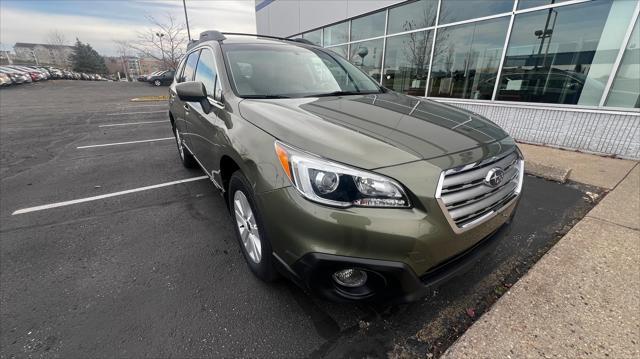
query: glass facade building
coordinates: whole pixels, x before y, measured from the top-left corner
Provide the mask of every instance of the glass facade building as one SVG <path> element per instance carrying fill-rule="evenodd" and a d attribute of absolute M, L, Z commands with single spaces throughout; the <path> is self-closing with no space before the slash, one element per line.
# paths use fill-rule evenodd
<path fill-rule="evenodd" d="M 640 2 L 636 0 L 417 0 L 413 1 L 386 1 L 387 6 L 354 16 L 338 16 L 338 21 L 330 21 L 333 15 L 327 15 L 327 23 L 314 19 L 320 26 L 304 23 L 304 15 L 300 17 L 299 29 L 308 29 L 277 34 L 265 28 L 261 15 L 257 12 L 258 33 L 296 38 L 302 37 L 336 52 L 361 68 L 385 87 L 414 96 L 424 96 L 477 111 L 493 120 L 488 114 L 498 108 L 511 108 L 510 113 L 523 115 L 528 108 L 531 117 L 534 110 L 563 111 L 572 114 L 586 113 L 624 117 L 629 124 L 616 124 L 622 132 L 624 151 L 595 148 L 591 145 L 568 145 L 555 140 L 555 145 L 634 158 L 640 157 L 640 29 L 638 17 Z M 256 8 L 266 3 L 270 6 L 283 0 L 258 0 Z M 301 0 L 297 11 L 302 14 L 309 1 Z M 541 142 L 521 136 L 524 141 Z M 334 1 L 325 1 L 330 10 Z M 602 124 L 595 124 L 594 132 Z"/>

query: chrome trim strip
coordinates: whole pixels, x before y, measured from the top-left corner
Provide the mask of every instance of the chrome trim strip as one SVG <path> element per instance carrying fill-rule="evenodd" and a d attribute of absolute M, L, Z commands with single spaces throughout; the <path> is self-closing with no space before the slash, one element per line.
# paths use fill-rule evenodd
<path fill-rule="evenodd" d="M 224 188 L 217 182 L 213 176 L 214 171 L 212 171 L 211 175 L 209 172 L 200 161 L 197 157 L 190 149 L 187 145 L 183 143 L 183 145 L 189 152 L 194 158 L 198 164 L 205 173 L 217 188 L 223 193 L 225 192 Z"/>

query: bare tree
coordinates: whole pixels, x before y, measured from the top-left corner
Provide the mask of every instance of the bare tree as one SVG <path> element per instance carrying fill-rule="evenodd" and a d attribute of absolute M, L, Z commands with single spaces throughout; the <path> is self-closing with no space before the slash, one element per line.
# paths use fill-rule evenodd
<path fill-rule="evenodd" d="M 48 32 L 46 40 L 47 44 L 52 45 L 65 45 L 67 44 L 67 40 L 64 34 L 59 31 L 58 29 L 55 29 Z"/>
<path fill-rule="evenodd" d="M 167 14 L 163 20 L 159 20 L 151 16 L 147 16 L 148 21 L 153 25 L 146 30 L 138 33 L 137 40 L 133 41 L 129 44 L 130 48 L 135 50 L 144 56 L 150 57 L 163 62 L 164 68 L 176 68 L 180 59 L 184 55 L 188 41 L 186 30 L 184 23 L 178 22 L 173 15 Z"/>
<path fill-rule="evenodd" d="M 113 40 L 116 45 L 116 50 L 119 56 L 120 56 L 121 62 L 125 76 L 128 80 L 130 79 L 130 75 L 128 69 L 127 70 L 126 60 L 129 56 L 129 54 L 131 46 L 130 42 L 126 40 Z"/>

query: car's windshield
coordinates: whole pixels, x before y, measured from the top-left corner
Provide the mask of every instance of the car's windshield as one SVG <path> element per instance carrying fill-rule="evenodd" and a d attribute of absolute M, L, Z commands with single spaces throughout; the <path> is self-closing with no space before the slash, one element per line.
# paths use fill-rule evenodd
<path fill-rule="evenodd" d="M 245 98 L 304 97 L 349 94 L 360 94 L 377 93 L 382 91 L 378 84 L 357 68 L 337 55 L 324 50 L 295 46 L 272 44 L 230 44 L 223 47 L 226 60 L 231 72 L 232 82 L 235 86 L 238 95 Z"/>

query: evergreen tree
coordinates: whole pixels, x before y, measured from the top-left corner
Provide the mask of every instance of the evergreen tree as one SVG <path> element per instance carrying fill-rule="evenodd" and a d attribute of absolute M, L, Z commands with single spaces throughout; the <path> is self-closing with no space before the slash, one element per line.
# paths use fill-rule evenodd
<path fill-rule="evenodd" d="M 71 57 L 71 61 L 73 64 L 73 70 L 77 72 L 94 73 L 105 74 L 107 71 L 106 65 L 103 57 L 98 54 L 89 44 L 84 44 L 77 38 L 74 47 L 74 51 Z"/>

